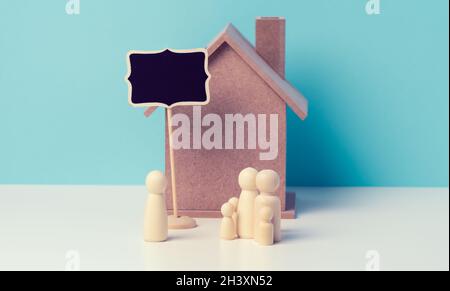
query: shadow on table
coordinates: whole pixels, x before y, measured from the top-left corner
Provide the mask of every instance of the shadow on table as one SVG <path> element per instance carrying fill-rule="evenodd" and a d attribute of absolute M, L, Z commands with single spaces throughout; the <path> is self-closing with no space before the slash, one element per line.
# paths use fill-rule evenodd
<path fill-rule="evenodd" d="M 298 241 L 302 240 L 306 240 L 314 238 L 317 238 L 318 234 L 313 231 L 304 229 L 299 229 L 301 230 L 283 230 L 282 233 L 282 243 L 290 242 L 294 242 L 298 243 Z"/>
<path fill-rule="evenodd" d="M 351 208 L 357 207 L 359 205 L 364 202 L 362 195 L 358 195 L 358 191 L 354 191 L 355 188 L 299 188 L 295 190 L 297 195 L 296 200 L 296 217 L 300 219 L 303 215 L 315 212 L 340 209 Z"/>

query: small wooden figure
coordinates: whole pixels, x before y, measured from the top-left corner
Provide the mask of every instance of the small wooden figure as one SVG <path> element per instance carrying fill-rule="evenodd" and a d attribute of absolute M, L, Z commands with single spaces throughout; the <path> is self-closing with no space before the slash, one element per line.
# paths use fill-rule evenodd
<path fill-rule="evenodd" d="M 162 242 L 167 240 L 168 236 L 168 218 L 164 193 L 166 189 L 167 182 L 163 173 L 158 171 L 154 171 L 149 173 L 146 179 L 146 184 L 148 192 L 149 192 L 145 211 L 144 230 L 144 239 L 148 242 Z"/>
<path fill-rule="evenodd" d="M 238 237 L 238 215 L 237 213 L 238 209 L 239 199 L 235 197 L 229 199 L 229 203 L 233 206 L 233 213 L 232 217 L 234 225 L 235 225 L 235 229 L 236 237 Z"/>
<path fill-rule="evenodd" d="M 260 210 L 259 215 L 259 219 L 258 230 L 255 232 L 257 233 L 256 240 L 257 243 L 263 246 L 269 246 L 274 244 L 274 227 L 272 223 L 273 216 L 273 212 L 271 208 L 269 207 L 264 207 Z"/>
<path fill-rule="evenodd" d="M 258 173 L 257 169 L 251 168 L 247 168 L 242 170 L 239 176 L 239 184 L 242 190 L 240 195 L 238 207 L 238 237 L 245 239 L 250 239 L 254 238 L 254 217 L 255 219 L 254 206 L 255 200 L 258 195 L 256 184 L 256 177 Z"/>
<path fill-rule="evenodd" d="M 221 210 L 223 217 L 221 224 L 220 237 L 221 239 L 226 240 L 234 240 L 236 237 L 235 232 L 235 228 L 234 223 L 232 218 L 233 212 L 233 207 L 230 203 L 226 203 L 222 206 Z"/>
<path fill-rule="evenodd" d="M 257 174 L 256 181 L 257 188 L 261 194 L 255 199 L 255 220 L 256 222 L 254 226 L 257 233 L 259 228 L 260 219 L 259 215 L 262 208 L 267 206 L 272 210 L 273 214 L 273 218 L 272 220 L 274 228 L 274 242 L 278 242 L 281 241 L 281 203 L 280 199 L 276 194 L 280 184 L 280 178 L 277 172 L 270 170 L 263 170 Z"/>

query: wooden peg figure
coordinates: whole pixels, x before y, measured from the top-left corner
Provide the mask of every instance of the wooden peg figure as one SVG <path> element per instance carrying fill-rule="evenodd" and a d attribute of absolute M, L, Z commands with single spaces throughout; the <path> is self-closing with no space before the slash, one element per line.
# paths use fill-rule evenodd
<path fill-rule="evenodd" d="M 257 233 L 256 240 L 257 243 L 263 246 L 269 246 L 274 244 L 274 227 L 272 223 L 273 216 L 273 212 L 271 208 L 269 207 L 264 207 L 260 210 L 259 215 L 259 221 Z"/>
<path fill-rule="evenodd" d="M 145 211 L 144 232 L 144 238 L 146 242 L 162 242 L 167 240 L 168 236 L 168 219 L 164 193 L 166 189 L 167 182 L 163 173 L 158 171 L 154 171 L 149 173 L 146 179 L 146 184 L 148 192 L 148 197 Z"/>
<path fill-rule="evenodd" d="M 257 174 L 256 181 L 257 188 L 261 194 L 255 199 L 255 220 L 256 222 L 254 226 L 257 233 L 259 229 L 260 218 L 259 215 L 262 208 L 267 206 L 272 210 L 273 214 L 272 222 L 274 229 L 274 242 L 278 242 L 281 241 L 281 203 L 280 198 L 276 195 L 276 191 L 277 191 L 280 185 L 280 178 L 277 172 L 270 170 L 263 170 Z"/>
<path fill-rule="evenodd" d="M 226 240 L 234 240 L 236 237 L 235 232 L 235 228 L 234 223 L 232 218 L 233 212 L 233 208 L 232 204 L 228 203 L 226 203 L 222 206 L 221 210 L 223 217 L 221 225 L 220 236 L 221 239 Z"/>
<path fill-rule="evenodd" d="M 238 236 L 238 216 L 237 212 L 238 208 L 239 199 L 235 197 L 234 197 L 230 199 L 229 198 L 229 202 L 233 207 L 233 213 L 232 217 L 235 228 L 235 232 L 237 238 Z"/>
<path fill-rule="evenodd" d="M 245 168 L 240 174 L 238 179 L 239 185 L 242 189 L 239 200 L 238 209 L 238 237 L 245 239 L 254 239 L 254 218 L 255 220 L 254 206 L 255 200 L 258 195 L 258 191 L 256 185 L 256 177 L 258 173 L 257 169 L 251 168 Z"/>

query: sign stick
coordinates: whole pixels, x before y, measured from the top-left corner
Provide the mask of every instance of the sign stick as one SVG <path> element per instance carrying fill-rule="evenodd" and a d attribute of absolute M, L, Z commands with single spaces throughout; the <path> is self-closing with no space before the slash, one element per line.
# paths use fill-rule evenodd
<path fill-rule="evenodd" d="M 173 139 L 172 118 L 172 109 L 170 108 L 166 108 L 168 124 L 169 144 L 170 159 L 171 175 L 172 194 L 173 210 L 173 216 L 178 217 L 177 193 L 176 188 L 176 180 L 175 163 L 173 145 Z"/>
<path fill-rule="evenodd" d="M 192 218 L 187 216 L 179 216 L 177 200 L 176 177 L 175 159 L 174 156 L 173 141 L 172 116 L 173 116 L 171 107 L 166 109 L 167 115 L 167 120 L 169 139 L 169 152 L 171 172 L 171 176 L 173 211 L 173 215 L 168 216 L 169 229 L 188 229 L 195 228 L 197 225 L 196 221 Z"/>

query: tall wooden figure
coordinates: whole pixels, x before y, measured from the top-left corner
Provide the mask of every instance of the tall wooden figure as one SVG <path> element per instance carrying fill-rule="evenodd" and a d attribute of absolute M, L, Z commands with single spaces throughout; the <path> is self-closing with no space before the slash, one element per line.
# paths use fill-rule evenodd
<path fill-rule="evenodd" d="M 257 169 L 251 168 L 247 168 L 242 170 L 239 176 L 239 184 L 242 190 L 240 195 L 238 207 L 238 226 L 237 228 L 239 237 L 245 239 L 250 239 L 254 238 L 254 233 L 255 215 L 254 210 L 255 200 L 258 194 L 256 183 L 256 177 L 258 173 Z"/>
<path fill-rule="evenodd" d="M 161 242 L 167 240 L 168 234 L 168 219 L 164 194 L 167 183 L 164 174 L 158 171 L 153 171 L 147 176 L 146 183 L 148 193 L 148 197 L 145 211 L 144 230 L 144 239 L 148 242 Z"/>

